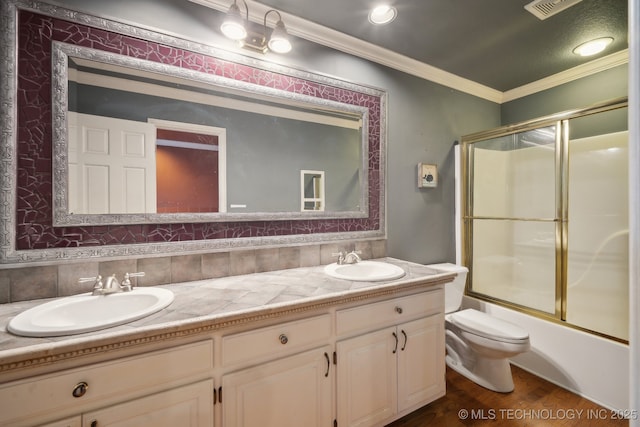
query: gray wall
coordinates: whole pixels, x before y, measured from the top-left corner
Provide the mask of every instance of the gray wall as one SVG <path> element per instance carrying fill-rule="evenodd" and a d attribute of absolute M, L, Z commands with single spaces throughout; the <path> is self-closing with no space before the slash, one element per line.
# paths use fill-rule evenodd
<path fill-rule="evenodd" d="M 454 163 L 453 144 L 462 135 L 500 126 L 500 105 L 330 49 L 296 38 L 293 51 L 286 55 L 268 54 L 265 59 L 291 66 L 386 90 L 388 95 L 387 209 L 388 255 L 421 263 L 455 261 L 454 187 Z M 116 18 L 217 46 L 235 50 L 233 43 L 223 38 L 219 32 L 219 13 L 184 0 L 138 0 L 134 2 L 127 0 L 65 0 L 58 2 L 75 10 Z M 436 189 L 417 189 L 417 166 L 419 162 L 438 164 L 439 184 Z"/>
<path fill-rule="evenodd" d="M 361 134 L 359 130 L 266 115 L 196 103 L 86 85 L 70 84 L 69 110 L 82 113 L 145 122 L 150 118 L 217 127 L 227 129 L 226 155 L 227 159 L 227 192 L 228 212 L 300 212 L 300 170 L 325 170 L 327 211 L 356 211 L 360 209 L 360 191 L 359 172 L 361 165 Z M 233 204 L 244 204 L 247 208 L 229 208 Z"/>
<path fill-rule="evenodd" d="M 628 65 L 625 64 L 581 79 L 502 104 L 501 109 L 501 120 L 503 126 L 576 108 L 581 108 L 612 99 L 627 96 L 628 92 Z"/>

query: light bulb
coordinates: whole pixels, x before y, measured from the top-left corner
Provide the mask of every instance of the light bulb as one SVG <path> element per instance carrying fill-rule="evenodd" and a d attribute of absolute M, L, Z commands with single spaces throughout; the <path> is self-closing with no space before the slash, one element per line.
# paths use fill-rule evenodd
<path fill-rule="evenodd" d="M 233 40 L 244 40 L 247 36 L 247 32 L 244 25 L 244 21 L 241 16 L 240 11 L 236 3 L 234 2 L 229 9 L 224 21 L 220 28 L 223 34 L 227 37 Z"/>
<path fill-rule="evenodd" d="M 277 53 L 288 53 L 292 48 L 289 38 L 282 20 L 279 20 L 276 25 L 273 31 L 269 40 L 268 45 L 269 49 Z"/>

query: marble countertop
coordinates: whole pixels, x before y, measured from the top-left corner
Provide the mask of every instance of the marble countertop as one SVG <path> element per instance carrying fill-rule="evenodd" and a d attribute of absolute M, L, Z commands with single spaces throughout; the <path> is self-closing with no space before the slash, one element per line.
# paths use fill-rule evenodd
<path fill-rule="evenodd" d="M 130 323 L 94 332 L 59 337 L 33 338 L 16 336 L 8 332 L 6 328 L 12 317 L 25 310 L 50 300 L 27 301 L 0 305 L 0 374 L 34 365 L 51 363 L 62 359 L 113 347 L 116 342 L 120 347 L 145 342 L 216 330 L 293 313 L 302 312 L 346 302 L 400 292 L 414 288 L 445 283 L 454 277 L 455 273 L 438 273 L 426 266 L 390 258 L 379 259 L 400 266 L 406 271 L 405 276 L 397 280 L 378 282 L 358 282 L 332 278 L 323 272 L 324 266 L 306 267 L 173 284 L 160 286 L 174 292 L 175 298 L 172 304 L 159 312 Z"/>

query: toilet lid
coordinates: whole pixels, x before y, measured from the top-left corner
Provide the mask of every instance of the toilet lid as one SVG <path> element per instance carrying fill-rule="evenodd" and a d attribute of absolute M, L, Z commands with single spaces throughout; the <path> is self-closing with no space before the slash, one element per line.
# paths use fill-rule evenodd
<path fill-rule="evenodd" d="M 479 311 L 472 309 L 467 309 L 453 313 L 450 317 L 450 321 L 463 330 L 478 335 L 493 339 L 512 342 L 525 340 L 529 338 L 528 332 L 520 327 L 509 322 L 494 317 Z"/>

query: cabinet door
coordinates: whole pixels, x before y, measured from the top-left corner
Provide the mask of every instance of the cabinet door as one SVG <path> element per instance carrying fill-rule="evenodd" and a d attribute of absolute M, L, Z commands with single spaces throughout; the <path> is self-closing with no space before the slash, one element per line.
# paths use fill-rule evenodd
<path fill-rule="evenodd" d="M 444 320 L 441 315 L 435 315 L 403 324 L 398 326 L 399 345 L 398 356 L 398 411 L 401 412 L 410 408 L 414 409 L 445 395 L 444 330 Z"/>
<path fill-rule="evenodd" d="M 337 343 L 337 407 L 338 425 L 342 427 L 349 426 L 369 426 L 383 421 L 393 416 L 397 411 L 397 376 L 396 355 L 399 350 L 395 326 L 342 341 Z"/>
<path fill-rule="evenodd" d="M 330 362 L 331 346 L 320 348 L 222 376 L 222 418 L 224 427 L 324 427 L 332 425 L 332 408 L 331 403 L 333 376 Z"/>
<path fill-rule="evenodd" d="M 176 388 L 171 390 L 83 414 L 82 419 L 82 427 L 98 427 L 102 426 L 117 427 L 136 427 L 140 426 L 169 427 L 213 427 L 213 380 L 207 380 L 193 384 Z"/>

